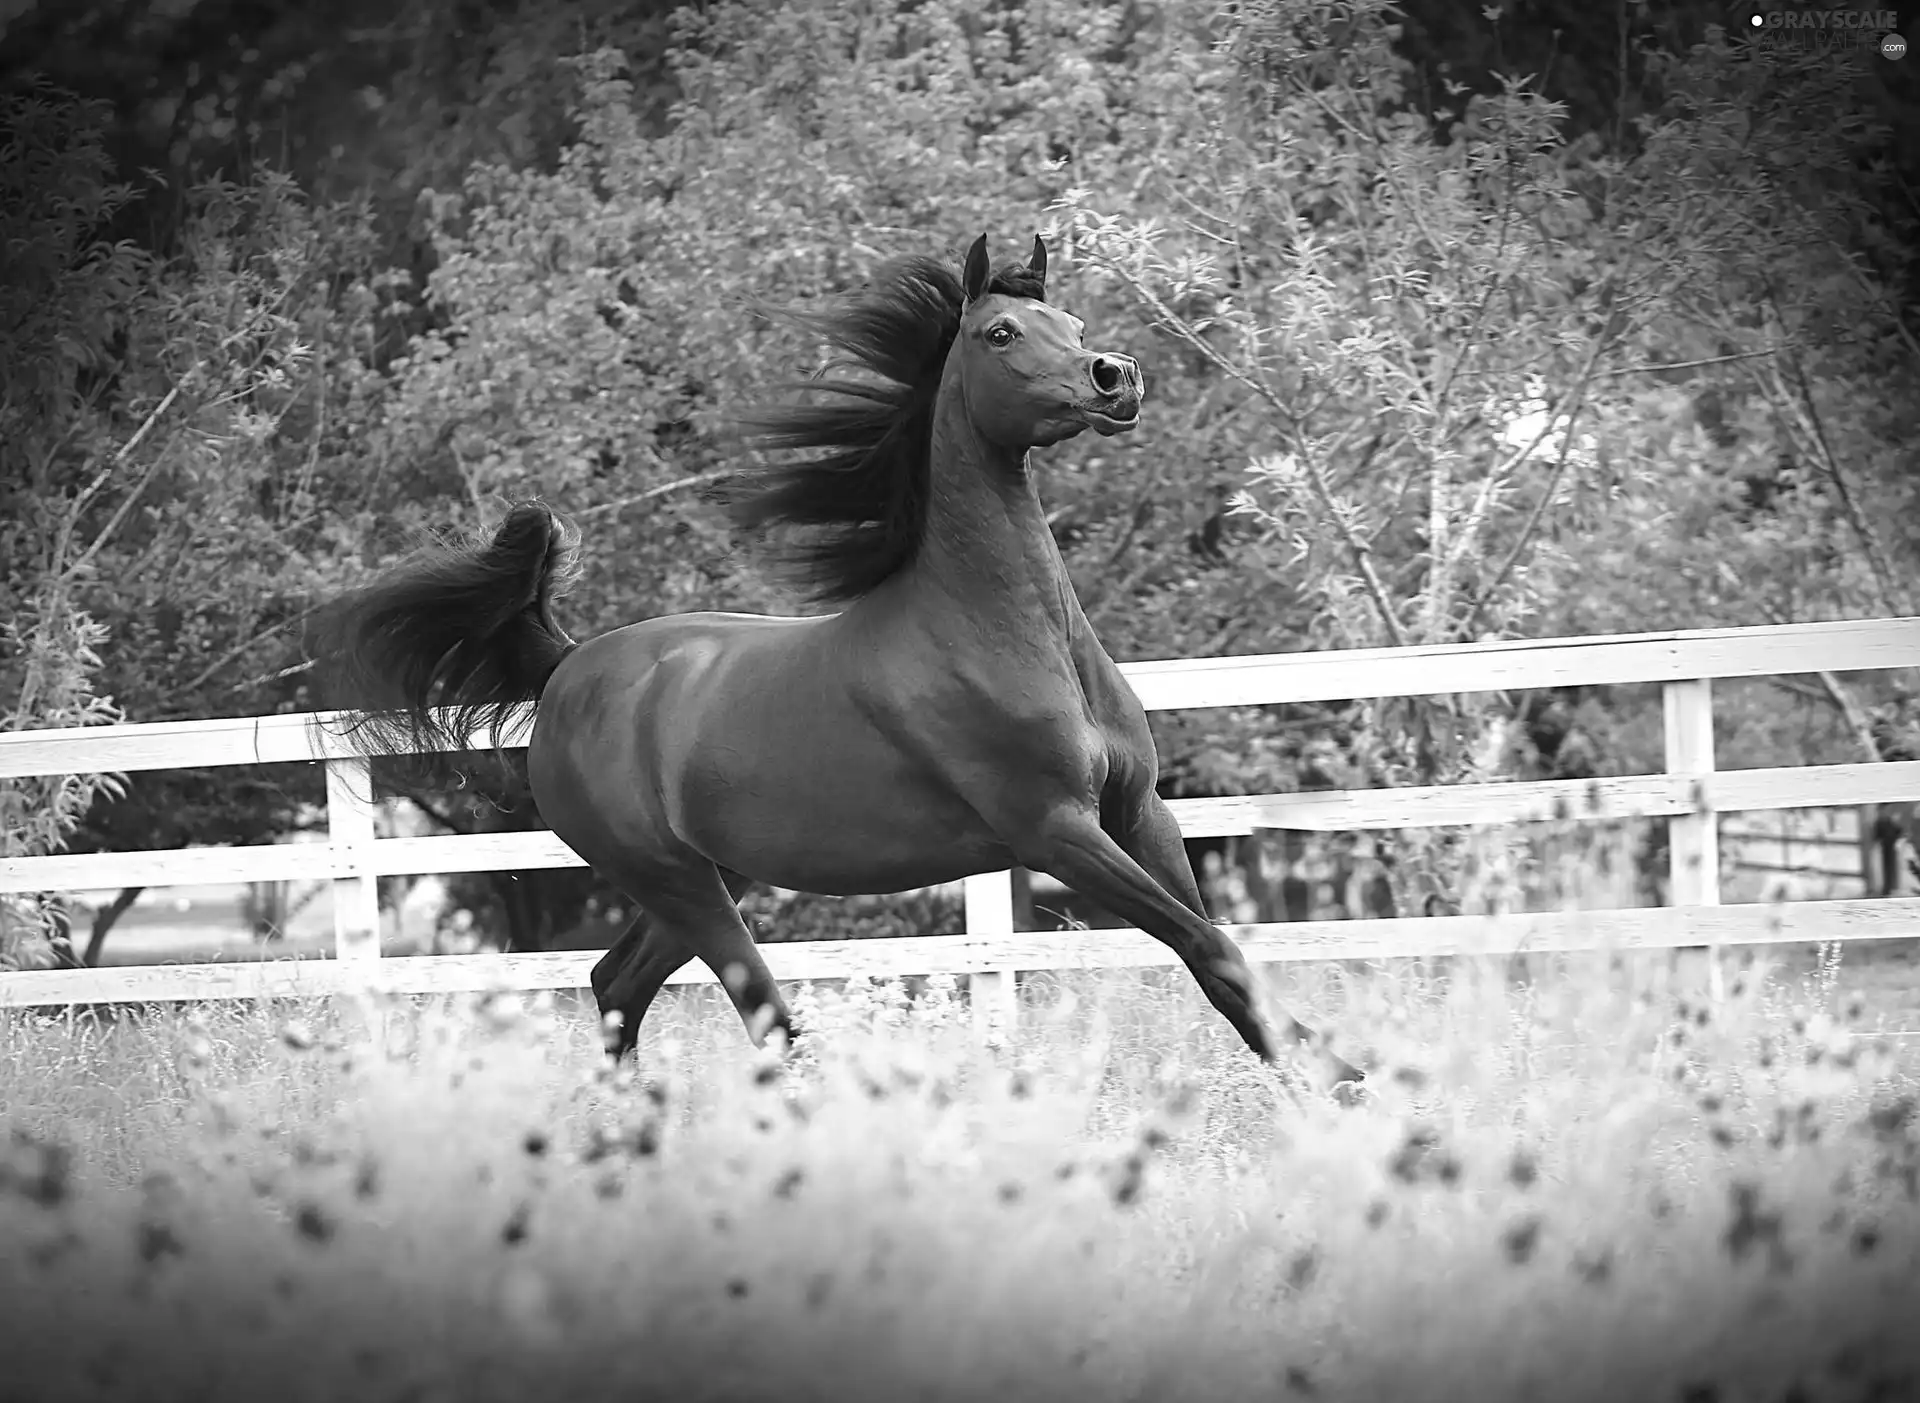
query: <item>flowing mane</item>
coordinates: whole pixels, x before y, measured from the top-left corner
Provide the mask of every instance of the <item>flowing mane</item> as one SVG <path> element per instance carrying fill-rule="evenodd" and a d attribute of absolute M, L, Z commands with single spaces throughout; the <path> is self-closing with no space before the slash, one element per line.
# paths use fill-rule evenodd
<path fill-rule="evenodd" d="M 821 377 L 787 386 L 810 397 L 743 413 L 740 430 L 747 446 L 768 452 L 816 451 L 818 455 L 741 473 L 726 490 L 728 510 L 736 525 L 754 531 L 776 528 L 766 547 L 772 569 L 813 603 L 845 603 L 868 593 L 914 559 L 922 539 L 928 506 L 933 410 L 946 358 L 957 333 L 964 304 L 961 280 L 942 261 L 914 255 L 883 266 L 871 286 L 835 313 L 784 313 L 790 321 L 829 340 L 842 355 Z M 1045 300 L 1044 278 L 1012 263 L 994 273 L 989 292 Z"/>

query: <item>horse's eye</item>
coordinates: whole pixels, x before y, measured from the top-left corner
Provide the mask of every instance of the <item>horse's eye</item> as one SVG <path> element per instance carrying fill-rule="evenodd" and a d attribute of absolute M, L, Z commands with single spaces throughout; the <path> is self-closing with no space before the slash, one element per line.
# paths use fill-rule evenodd
<path fill-rule="evenodd" d="M 990 344 L 996 347 L 1003 348 L 1011 344 L 1015 338 L 1015 334 L 1012 329 L 1004 325 L 999 325 L 991 329 L 987 334 L 987 338 Z"/>

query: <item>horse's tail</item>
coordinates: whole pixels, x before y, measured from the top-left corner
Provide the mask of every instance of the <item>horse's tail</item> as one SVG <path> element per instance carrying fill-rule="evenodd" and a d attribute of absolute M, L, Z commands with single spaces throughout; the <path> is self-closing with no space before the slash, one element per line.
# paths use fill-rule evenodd
<path fill-rule="evenodd" d="M 367 755 L 419 755 L 431 770 L 457 769 L 445 752 L 463 750 L 482 731 L 497 750 L 503 729 L 518 705 L 536 700 L 561 659 L 577 644 L 553 621 L 552 606 L 578 579 L 578 529 L 538 502 L 516 503 L 490 540 L 432 547 L 320 612 L 308 646 L 320 700 L 341 712 L 321 725 L 345 734 L 355 750 Z"/>

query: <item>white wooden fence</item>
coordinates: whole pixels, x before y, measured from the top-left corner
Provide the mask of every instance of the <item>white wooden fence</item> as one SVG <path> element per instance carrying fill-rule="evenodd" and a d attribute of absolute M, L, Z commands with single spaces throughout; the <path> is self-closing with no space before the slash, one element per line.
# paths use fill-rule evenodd
<path fill-rule="evenodd" d="M 1148 710 L 1485 692 L 1576 684 L 1661 683 L 1665 700 L 1665 772 L 1592 781 L 1546 781 L 1177 800 L 1171 806 L 1188 837 L 1248 834 L 1259 828 L 1344 831 L 1662 816 L 1670 818 L 1671 905 L 1665 908 L 1259 924 L 1229 928 L 1254 961 L 1610 948 L 1663 948 L 1920 936 L 1920 897 L 1720 906 L 1717 814 L 1920 800 L 1920 761 L 1715 771 L 1713 679 L 1920 667 L 1920 617 L 1670 633 L 1155 662 L 1122 667 Z M 336 958 L 0 973 L 0 1006 L 320 994 L 372 989 L 397 993 L 584 987 L 598 952 L 380 958 L 376 876 L 580 866 L 578 858 L 548 832 L 377 838 L 365 765 L 332 736 L 316 738 L 301 714 L 0 734 L 0 777 L 305 761 L 327 766 L 328 842 L 0 859 L 0 892 L 327 878 L 334 883 Z M 966 881 L 964 935 L 769 944 L 765 955 L 775 976 L 786 980 L 939 973 L 974 975 L 976 1008 L 992 1021 L 1008 1015 L 1015 971 L 1171 965 L 1166 947 L 1135 930 L 1016 933 L 1008 872 Z M 696 962 L 674 978 L 684 984 L 713 978 Z M 529 708 L 511 733 L 524 738 Z"/>

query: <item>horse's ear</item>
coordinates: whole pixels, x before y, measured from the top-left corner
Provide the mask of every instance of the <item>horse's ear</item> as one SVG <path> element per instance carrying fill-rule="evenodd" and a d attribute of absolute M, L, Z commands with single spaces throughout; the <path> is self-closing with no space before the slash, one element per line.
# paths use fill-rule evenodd
<path fill-rule="evenodd" d="M 1046 246 L 1040 235 L 1036 233 L 1033 240 L 1033 247 L 1028 269 L 1044 288 L 1047 273 L 1048 259 Z"/>
<path fill-rule="evenodd" d="M 966 303 L 971 304 L 985 294 L 990 280 L 990 268 L 987 250 L 987 240 L 984 232 L 970 246 L 965 259 L 963 271 L 963 292 Z"/>

